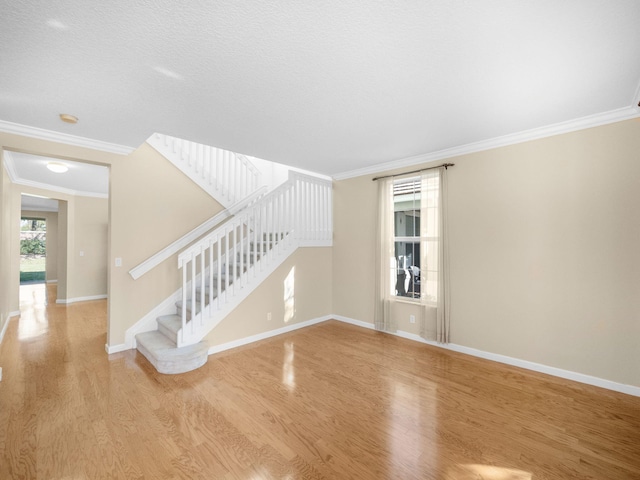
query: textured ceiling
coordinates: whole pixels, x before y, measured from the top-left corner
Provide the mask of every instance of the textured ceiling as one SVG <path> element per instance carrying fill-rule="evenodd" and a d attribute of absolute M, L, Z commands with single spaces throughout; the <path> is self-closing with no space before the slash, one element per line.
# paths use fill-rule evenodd
<path fill-rule="evenodd" d="M 89 2 L 82 0 L 20 2 L 0 0 L 0 120 L 136 148 L 155 131 L 331 175 L 381 163 L 430 153 L 637 105 L 640 94 L 640 0 L 481 0 L 296 1 L 286 0 L 263 2 L 154 0 Z M 77 125 L 63 124 L 57 114 L 70 112 L 81 119 Z"/>

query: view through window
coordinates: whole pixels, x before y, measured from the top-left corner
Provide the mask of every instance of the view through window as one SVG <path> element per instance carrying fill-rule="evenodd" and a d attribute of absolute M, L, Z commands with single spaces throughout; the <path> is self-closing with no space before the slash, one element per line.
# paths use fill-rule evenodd
<path fill-rule="evenodd" d="M 24 283 L 45 282 L 46 278 L 46 223 L 45 219 L 29 218 L 21 218 L 20 239 L 20 284 Z"/>
<path fill-rule="evenodd" d="M 393 294 L 400 297 L 419 298 L 435 302 L 437 297 L 439 222 L 438 214 L 439 178 L 437 171 L 422 177 L 414 177 L 401 179 L 394 182 L 393 194 L 394 216 L 394 244 L 396 271 Z"/>

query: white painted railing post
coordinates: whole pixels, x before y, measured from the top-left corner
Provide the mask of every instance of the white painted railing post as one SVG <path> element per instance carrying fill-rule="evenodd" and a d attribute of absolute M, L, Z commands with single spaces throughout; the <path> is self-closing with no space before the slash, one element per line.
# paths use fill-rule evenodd
<path fill-rule="evenodd" d="M 216 314 L 241 298 L 244 290 L 252 286 L 258 273 L 273 268 L 298 246 L 304 245 L 330 246 L 332 230 L 332 204 L 331 185 L 329 181 L 298 174 L 290 174 L 289 180 L 275 190 L 257 199 L 221 226 L 215 229 L 178 255 L 178 265 L 182 270 L 182 327 L 178 335 L 180 347 L 198 341 L 207 333 Z M 200 298 L 196 301 L 197 285 L 200 289 Z M 188 309 L 192 315 L 187 319 Z M 206 279 L 210 285 L 206 289 Z"/>

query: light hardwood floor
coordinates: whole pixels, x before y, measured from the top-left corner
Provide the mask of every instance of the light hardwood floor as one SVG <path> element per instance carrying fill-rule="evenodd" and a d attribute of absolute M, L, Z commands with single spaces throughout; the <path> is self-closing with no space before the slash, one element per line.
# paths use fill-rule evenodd
<path fill-rule="evenodd" d="M 328 322 L 210 357 L 207 365 L 197 371 L 175 376 L 160 375 L 134 350 L 109 356 L 105 355 L 106 307 L 104 300 L 71 305 L 38 306 L 38 292 L 25 295 L 21 319 L 12 319 L 0 350 L 0 364 L 4 369 L 0 390 L 0 479 L 284 479 L 482 479 L 487 480 L 592 479 L 640 479 L 640 399 L 454 353 L 337 322 Z"/>

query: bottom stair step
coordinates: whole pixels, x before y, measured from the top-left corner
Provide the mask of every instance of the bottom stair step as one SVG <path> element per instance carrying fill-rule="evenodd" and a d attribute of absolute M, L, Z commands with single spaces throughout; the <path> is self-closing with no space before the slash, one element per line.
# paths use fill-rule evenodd
<path fill-rule="evenodd" d="M 152 331 L 136 335 L 137 350 L 148 359 L 160 373 L 169 374 L 173 374 L 184 373 L 198 368 L 207 362 L 208 354 L 208 345 L 204 342 L 200 342 L 196 344 L 184 347 L 177 348 L 175 343 L 158 331 Z"/>

